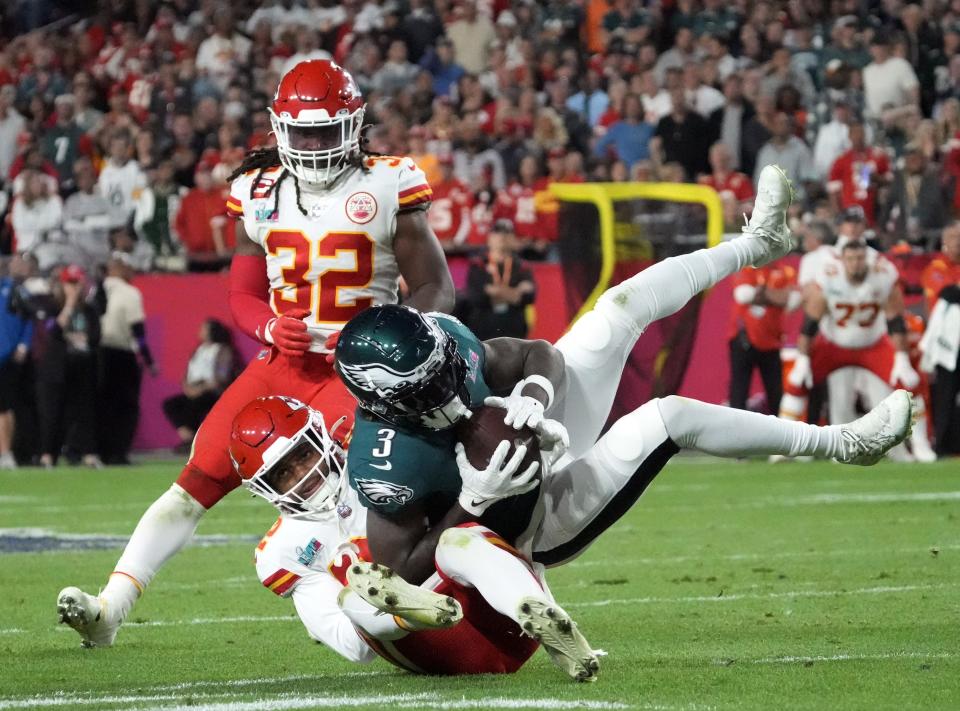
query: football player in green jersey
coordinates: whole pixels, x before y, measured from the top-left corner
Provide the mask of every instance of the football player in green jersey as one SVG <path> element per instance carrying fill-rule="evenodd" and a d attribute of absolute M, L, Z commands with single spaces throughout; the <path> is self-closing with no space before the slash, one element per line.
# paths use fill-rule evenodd
<path fill-rule="evenodd" d="M 861 419 L 847 425 L 818 427 L 670 396 L 653 400 L 620 419 L 597 441 L 609 413 L 624 364 L 638 337 L 651 322 L 678 311 L 692 296 L 745 267 L 763 265 L 789 252 L 794 244 L 785 220 L 793 192 L 781 169 L 769 165 L 762 171 L 755 207 L 743 236 L 712 248 L 664 260 L 607 291 L 555 346 L 540 342 L 496 338 L 482 343 L 458 321 L 446 316 L 423 314 L 397 306 L 379 306 L 360 314 L 344 327 L 335 351 L 336 369 L 360 403 L 347 465 L 350 482 L 368 509 L 367 534 L 371 556 L 413 583 L 420 583 L 434 571 L 434 550 L 444 529 L 479 520 L 524 550 L 536 534 L 533 561 L 553 566 L 577 556 L 630 507 L 668 460 L 682 447 L 720 456 L 760 454 L 813 455 L 855 464 L 872 464 L 909 433 L 913 401 L 905 391 L 897 391 Z M 484 473 L 472 468 L 455 439 L 452 426 L 481 403 L 505 408 L 505 423 L 537 431 L 548 464 L 569 444 L 567 453 L 543 473 L 550 485 L 537 488 L 529 469 L 516 476 L 522 452 L 505 463 L 503 443 Z M 492 392 L 510 393 L 505 397 L 489 397 Z"/>

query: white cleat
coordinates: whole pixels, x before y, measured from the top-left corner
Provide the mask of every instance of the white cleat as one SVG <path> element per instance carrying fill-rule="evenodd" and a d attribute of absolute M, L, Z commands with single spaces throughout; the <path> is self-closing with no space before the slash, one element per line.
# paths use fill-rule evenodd
<path fill-rule="evenodd" d="M 463 614 L 460 604 L 452 597 L 439 594 L 425 588 L 412 585 L 387 567 L 376 563 L 358 562 L 350 566 L 347 572 L 348 586 L 360 597 L 374 607 L 403 621 L 402 626 L 412 631 L 452 627 L 462 620 Z"/>
<path fill-rule="evenodd" d="M 762 169 L 758 182 L 758 187 L 752 214 L 747 224 L 742 230 L 744 234 L 753 235 L 762 240 L 768 253 L 756 260 L 753 266 L 758 267 L 784 256 L 794 249 L 796 242 L 787 225 L 787 211 L 793 201 L 794 191 L 790 180 L 779 166 L 767 165 Z"/>
<path fill-rule="evenodd" d="M 106 613 L 106 606 L 101 598 L 92 596 L 75 587 L 67 587 L 60 592 L 57 599 L 57 610 L 59 622 L 70 626 L 80 634 L 82 647 L 108 647 L 112 645 L 120 627 L 120 621 L 114 620 Z"/>
<path fill-rule="evenodd" d="M 889 395 L 867 414 L 855 421 L 841 427 L 843 454 L 835 458 L 842 463 L 867 466 L 876 463 L 891 449 L 905 440 L 910 434 L 913 416 L 913 401 L 909 392 L 901 389 Z"/>
<path fill-rule="evenodd" d="M 532 597 L 526 597 L 521 600 L 518 609 L 518 618 L 523 632 L 541 643 L 553 662 L 572 678 L 582 682 L 592 682 L 596 680 L 599 669 L 599 661 L 596 653 L 590 646 L 568 614 L 556 604 Z"/>

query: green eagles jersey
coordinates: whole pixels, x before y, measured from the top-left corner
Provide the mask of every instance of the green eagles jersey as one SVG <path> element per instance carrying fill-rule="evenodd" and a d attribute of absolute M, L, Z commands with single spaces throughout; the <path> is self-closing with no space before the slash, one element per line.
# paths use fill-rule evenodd
<path fill-rule="evenodd" d="M 406 505 L 416 502 L 424 503 L 430 520 L 439 519 L 456 501 L 462 486 L 454 449 L 457 438 L 454 429 L 439 431 L 426 428 L 399 427 L 379 419 L 358 408 L 347 459 L 347 467 L 350 484 L 358 493 L 360 501 L 368 508 L 387 516 L 397 513 Z M 485 358 L 483 343 L 465 326 L 450 316 L 435 314 L 435 318 L 442 329 L 456 340 L 459 353 L 467 364 L 466 384 L 472 408 L 482 405 L 485 398 L 492 394 L 483 377 Z M 499 502 L 489 509 L 483 521 L 492 527 L 493 519 L 506 519 L 515 523 L 509 526 L 501 521 L 498 533 L 505 537 L 523 530 L 536 502 L 536 491 L 529 494 Z"/>

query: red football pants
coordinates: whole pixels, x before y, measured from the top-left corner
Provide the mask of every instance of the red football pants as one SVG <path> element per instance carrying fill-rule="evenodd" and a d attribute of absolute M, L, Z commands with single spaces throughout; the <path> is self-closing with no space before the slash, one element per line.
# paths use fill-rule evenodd
<path fill-rule="evenodd" d="M 810 359 L 814 386 L 822 383 L 830 373 L 843 367 L 856 366 L 868 370 L 885 382 L 889 380 L 896 350 L 887 336 L 883 336 L 870 346 L 860 349 L 856 349 L 841 347 L 818 335 L 811 344 Z M 784 392 L 800 397 L 807 396 L 807 389 L 791 385 L 785 378 L 784 383 Z"/>
<path fill-rule="evenodd" d="M 516 623 L 493 609 L 476 589 L 462 585 L 450 578 L 437 567 L 441 580 L 434 589 L 437 593 L 454 597 L 461 604 L 464 619 L 452 628 L 414 632 L 400 639 L 390 642 L 372 639 L 361 632 L 364 638 L 379 655 L 395 665 L 415 673 L 438 675 L 484 674 L 515 673 L 533 655 L 540 644 L 524 633 Z M 530 567 L 529 560 L 493 531 L 471 522 L 462 527 L 474 527 L 493 544 L 509 552 Z M 531 576 L 537 577 L 531 568 Z"/>
<path fill-rule="evenodd" d="M 192 455 L 177 480 L 178 484 L 206 508 L 210 508 L 242 482 L 234 469 L 228 453 L 229 439 L 233 419 L 237 412 L 252 400 L 261 396 L 281 395 L 298 399 L 321 412 L 329 428 L 342 416 L 348 419 L 337 432 L 338 438 L 345 441 L 352 428 L 356 401 L 343 384 L 323 354 L 308 353 L 301 357 L 288 357 L 277 354 L 270 360 L 271 349 L 259 353 L 220 397 L 201 425 L 194 440 Z"/>

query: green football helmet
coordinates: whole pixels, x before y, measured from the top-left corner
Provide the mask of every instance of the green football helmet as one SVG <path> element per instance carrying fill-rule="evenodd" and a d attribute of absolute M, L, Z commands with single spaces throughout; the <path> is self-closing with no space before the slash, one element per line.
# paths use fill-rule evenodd
<path fill-rule="evenodd" d="M 451 427 L 469 412 L 469 396 L 465 384 L 467 365 L 458 351 L 456 341 L 440 328 L 435 319 L 409 307 L 397 305 L 381 305 L 369 308 L 350 320 L 342 330 L 335 351 L 335 368 L 348 388 L 358 400 L 361 408 L 392 424 L 441 430 Z"/>

